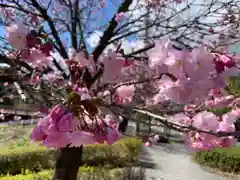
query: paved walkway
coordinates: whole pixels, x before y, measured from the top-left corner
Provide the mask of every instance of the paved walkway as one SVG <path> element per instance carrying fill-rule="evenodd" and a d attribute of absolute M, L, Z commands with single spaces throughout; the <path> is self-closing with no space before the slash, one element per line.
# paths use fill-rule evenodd
<path fill-rule="evenodd" d="M 184 145 L 178 144 L 164 144 L 159 145 L 154 145 L 151 147 L 144 147 L 143 152 L 140 159 L 146 162 L 149 166 L 155 164 L 155 168 L 147 168 L 146 171 L 147 180 L 227 180 L 227 178 L 220 177 L 220 176 L 203 171 L 199 166 L 191 161 L 191 157 L 186 149 Z"/>

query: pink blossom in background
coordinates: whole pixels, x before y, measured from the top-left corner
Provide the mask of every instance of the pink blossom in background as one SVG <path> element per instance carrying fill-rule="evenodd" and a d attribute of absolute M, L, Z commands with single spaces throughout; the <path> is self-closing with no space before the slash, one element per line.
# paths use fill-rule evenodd
<path fill-rule="evenodd" d="M 8 27 L 6 27 L 6 38 L 11 46 L 15 49 L 20 50 L 24 49 L 25 48 L 27 44 L 26 43 L 26 37 L 28 33 L 28 29 L 21 23 L 17 24 L 13 24 Z"/>
<path fill-rule="evenodd" d="M 32 76 L 31 78 L 31 82 L 34 83 L 38 84 L 39 83 L 41 82 L 41 77 L 37 75 L 36 76 Z"/>
<path fill-rule="evenodd" d="M 132 59 L 125 59 L 123 60 L 122 61 L 122 67 L 128 67 L 134 64 L 134 60 Z"/>
<path fill-rule="evenodd" d="M 30 15 L 30 20 L 29 20 L 31 24 L 39 23 L 38 22 L 38 17 L 34 15 Z"/>
<path fill-rule="evenodd" d="M 172 57 L 170 53 L 172 49 L 172 45 L 170 41 L 168 40 L 158 40 L 160 41 L 155 41 L 155 47 L 148 51 L 149 61 L 149 67 L 153 69 L 156 68 L 161 67 L 165 62 L 169 62 L 175 59 L 172 59 Z"/>
<path fill-rule="evenodd" d="M 186 125 L 191 125 L 192 123 L 192 119 L 188 116 L 183 113 L 179 113 L 174 115 L 170 118 L 174 120 L 174 122 L 178 122 L 179 124 Z"/>
<path fill-rule="evenodd" d="M 144 145 L 148 147 L 151 147 L 152 146 L 151 142 L 147 141 Z"/>
<path fill-rule="evenodd" d="M 127 102 L 131 102 L 133 97 L 134 89 L 134 85 L 127 86 L 123 85 L 125 86 L 121 86 L 116 89 L 117 96 L 122 100 L 120 101 Z"/>
<path fill-rule="evenodd" d="M 104 119 L 104 121 L 107 125 L 116 129 L 118 129 L 119 122 L 115 119 L 117 118 L 110 114 L 107 114 Z"/>
<path fill-rule="evenodd" d="M 220 55 L 217 60 L 218 61 L 222 62 L 223 63 L 225 67 L 230 68 L 232 68 L 235 64 L 234 60 L 232 60 L 234 59 L 230 57 L 225 55 Z"/>
<path fill-rule="evenodd" d="M 118 57 L 116 53 L 110 50 L 109 49 L 107 56 L 103 57 L 104 71 L 103 75 L 102 76 L 102 80 L 105 82 L 112 82 L 116 81 L 121 77 L 122 73 L 122 58 Z"/>
<path fill-rule="evenodd" d="M 27 50 L 23 51 L 22 55 L 21 53 L 21 58 L 27 62 L 31 63 L 33 66 L 38 67 L 47 66 L 51 65 L 52 61 L 51 57 L 47 57 L 41 50 L 35 48 L 31 48 L 31 50 Z"/>
<path fill-rule="evenodd" d="M 93 59 L 92 58 L 86 59 L 85 56 L 84 52 L 81 51 L 81 52 L 76 53 L 76 54 L 74 58 L 73 57 L 74 61 L 78 62 L 80 67 L 85 68 L 83 67 L 87 67 L 92 71 L 90 72 L 94 72 L 95 68 L 95 63 Z"/>
<path fill-rule="evenodd" d="M 218 132 L 233 132 L 235 131 L 235 127 L 234 123 L 237 118 L 237 116 L 232 112 L 227 113 L 225 114 L 220 118 L 213 114 L 213 113 L 205 111 L 201 111 L 203 112 L 200 112 L 192 118 L 193 123 L 192 124 L 195 128 L 207 131 Z M 215 147 L 230 147 L 236 143 L 236 138 L 231 136 L 225 137 L 218 137 L 210 134 L 191 131 L 186 135 L 186 143 L 193 151 L 210 150 Z"/>
<path fill-rule="evenodd" d="M 184 106 L 184 111 L 189 112 L 187 111 L 192 111 L 197 108 L 197 105 L 193 104 L 189 104 Z"/>
<path fill-rule="evenodd" d="M 184 0 L 174 0 L 174 2 L 177 2 L 175 3 L 180 4 L 184 2 Z"/>
<path fill-rule="evenodd" d="M 234 115 L 235 116 L 239 118 L 240 116 L 240 108 L 235 108 L 237 109 L 233 109 L 232 112 Z"/>
<path fill-rule="evenodd" d="M 41 45 L 41 50 L 45 55 L 46 56 L 50 56 L 50 52 L 52 52 L 53 48 L 53 47 L 52 43 L 48 42 L 45 43 Z"/>
<path fill-rule="evenodd" d="M 205 105 L 208 107 L 215 108 L 220 108 L 228 106 L 232 101 L 233 101 L 234 97 L 235 96 L 229 95 L 228 96 L 216 97 L 212 100 L 209 100 L 205 101 Z"/>
<path fill-rule="evenodd" d="M 125 16 L 124 12 L 119 12 L 121 13 L 116 14 L 115 20 L 118 24 L 119 23 L 123 20 Z"/>
<path fill-rule="evenodd" d="M 47 81 L 51 83 L 53 83 L 57 78 L 61 77 L 60 73 L 52 72 L 53 73 L 49 73 L 45 75 Z"/>
<path fill-rule="evenodd" d="M 210 74 L 211 73 L 215 71 L 214 60 L 214 56 L 210 54 L 207 50 L 203 48 L 199 48 L 194 50 L 190 53 L 191 57 L 184 61 L 184 69 L 187 76 L 193 80 L 199 81 L 201 80 L 205 80 L 209 78 Z"/>
<path fill-rule="evenodd" d="M 201 112 L 197 114 L 192 118 L 193 122 L 192 125 L 197 128 L 204 130 L 211 131 L 209 130 L 214 131 L 215 131 L 215 133 L 218 128 L 219 124 L 219 118 L 214 114 L 210 112 L 204 111 Z"/>
<path fill-rule="evenodd" d="M 77 85 L 74 85 L 73 88 L 73 90 L 77 92 L 81 97 L 81 100 L 84 100 L 91 99 L 91 97 L 87 88 L 81 88 Z"/>

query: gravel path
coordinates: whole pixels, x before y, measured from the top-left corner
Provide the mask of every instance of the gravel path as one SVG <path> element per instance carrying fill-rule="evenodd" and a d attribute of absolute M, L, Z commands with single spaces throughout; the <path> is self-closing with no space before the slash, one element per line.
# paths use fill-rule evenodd
<path fill-rule="evenodd" d="M 203 171 L 199 166 L 191 161 L 191 157 L 188 153 L 184 145 L 178 144 L 162 144 L 160 145 L 154 145 L 151 147 L 144 147 L 143 152 L 140 159 L 143 161 L 148 162 L 148 165 L 155 164 L 155 168 L 147 168 L 146 171 L 147 180 L 226 180 L 228 179 L 220 176 Z"/>

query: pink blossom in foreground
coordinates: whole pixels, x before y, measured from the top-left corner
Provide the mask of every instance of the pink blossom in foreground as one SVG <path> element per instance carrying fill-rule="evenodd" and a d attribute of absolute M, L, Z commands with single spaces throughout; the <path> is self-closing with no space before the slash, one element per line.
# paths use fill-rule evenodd
<path fill-rule="evenodd" d="M 105 127 L 100 121 L 97 122 L 99 127 L 96 131 L 96 127 L 91 127 L 92 122 L 90 122 L 91 120 L 87 115 L 84 120 L 84 121 L 90 125 L 86 130 L 84 129 L 76 130 L 76 128 L 80 126 L 82 120 L 77 120 L 74 118 L 72 113 L 68 112 L 66 108 L 62 105 L 55 105 L 52 109 L 48 116 L 40 120 L 33 130 L 31 137 L 32 141 L 42 142 L 46 147 L 61 148 L 70 145 L 70 147 L 83 145 L 88 144 L 102 143 L 107 142 L 108 144 L 112 144 L 116 141 L 120 139 L 120 135 L 116 128 L 118 127 L 112 124 L 113 120 L 110 120 L 111 116 L 107 116 L 109 120 L 109 126 Z"/>
<path fill-rule="evenodd" d="M 28 33 L 28 31 L 26 27 L 22 24 L 13 24 L 8 27 L 6 27 L 6 38 L 11 46 L 15 49 L 17 50 L 21 50 L 25 48 L 26 46 L 26 37 Z"/>
<path fill-rule="evenodd" d="M 169 77 L 165 76 L 163 76 L 161 80 L 159 82 L 159 97 L 158 101 L 165 100 L 171 100 L 178 104 L 184 103 L 189 101 L 193 101 L 197 99 L 201 99 L 205 98 L 209 91 L 212 87 L 212 81 L 208 80 L 202 81 L 197 82 L 190 79 L 188 79 L 184 77 L 180 79 L 180 78 L 175 82 L 172 81 Z"/>
<path fill-rule="evenodd" d="M 81 131 L 76 131 L 70 134 L 71 139 L 71 143 L 70 147 L 76 146 L 77 147 L 81 146 L 82 145 L 93 144 L 97 143 L 95 139 L 93 134 L 89 132 Z"/>

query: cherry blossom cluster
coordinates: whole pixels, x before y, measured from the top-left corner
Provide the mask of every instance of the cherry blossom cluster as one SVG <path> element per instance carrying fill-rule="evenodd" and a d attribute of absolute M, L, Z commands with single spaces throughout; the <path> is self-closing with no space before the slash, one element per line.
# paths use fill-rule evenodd
<path fill-rule="evenodd" d="M 169 73 L 173 75 L 176 79 L 174 81 L 169 77 L 165 75 L 158 81 L 159 85 L 159 92 L 154 98 L 154 102 L 158 103 L 165 100 L 171 100 L 177 103 L 185 103 L 194 102 L 206 100 L 211 89 L 220 89 L 224 88 L 228 85 L 227 78 L 231 76 L 239 76 L 240 71 L 234 59 L 226 55 L 221 55 L 212 53 L 204 48 L 195 49 L 191 51 L 179 51 L 174 49 L 170 41 L 157 41 L 155 47 L 149 53 L 149 67 L 156 70 L 160 73 Z"/>
<path fill-rule="evenodd" d="M 173 116 L 172 119 L 177 122 L 183 125 L 190 126 L 191 126 L 197 129 L 201 129 L 202 131 L 206 131 L 215 133 L 220 132 L 233 132 L 235 131 L 235 127 L 234 123 L 239 116 L 239 112 L 233 111 L 225 114 L 220 117 L 216 116 L 214 113 L 206 111 L 202 111 L 191 117 L 185 114 L 187 113 L 180 113 Z M 236 140 L 234 136 L 221 137 L 217 137 L 216 135 L 204 133 L 205 132 L 200 132 L 192 130 L 187 135 L 185 141 L 186 139 L 186 144 L 190 146 L 193 150 L 211 150 L 212 148 L 219 147 L 230 147 L 236 143 Z"/>
<path fill-rule="evenodd" d="M 156 41 L 155 47 L 148 52 L 148 65 L 144 62 L 133 61 L 133 59 L 124 58 L 122 54 L 111 50 L 102 54 L 96 62 L 93 56 L 89 55 L 82 51 L 78 52 L 74 49 L 68 59 L 64 60 L 70 75 L 69 79 L 65 82 L 71 91 L 79 96 L 80 100 L 76 102 L 74 98 L 69 102 L 58 105 L 52 108 L 51 112 L 37 124 L 33 131 L 31 138 L 35 141 L 39 141 L 48 147 L 80 146 L 85 144 L 100 143 L 108 142 L 110 145 L 120 138 L 117 130 L 118 118 L 110 113 L 105 114 L 101 113 L 100 107 L 94 103 L 94 99 L 101 98 L 111 104 L 118 105 L 123 105 L 142 98 L 138 90 L 144 91 L 144 83 L 153 90 L 143 97 L 147 105 L 152 104 L 158 104 L 167 101 L 172 101 L 179 104 L 204 104 L 204 107 L 212 108 L 230 106 L 235 102 L 234 107 L 232 111 L 219 117 L 208 111 L 193 112 L 189 113 L 189 108 L 183 113 L 171 117 L 175 123 L 179 123 L 194 128 L 187 133 L 186 143 L 191 147 L 195 149 L 210 149 L 214 147 L 225 146 L 230 146 L 236 142 L 234 136 L 218 137 L 212 133 L 225 132 L 231 132 L 235 131 L 234 121 L 239 117 L 239 107 L 234 96 L 227 93 L 226 88 L 228 84 L 227 78 L 231 76 L 239 77 L 240 73 L 238 60 L 232 56 L 225 54 L 212 53 L 207 49 L 203 47 L 197 49 L 181 51 L 175 49 L 169 40 L 163 41 Z M 7 28 L 7 39 L 9 43 L 15 50 L 10 57 L 16 57 L 35 68 L 35 74 L 32 78 L 31 83 L 40 83 L 43 77 L 41 75 L 46 68 L 53 66 L 53 47 L 43 32 L 37 32 L 33 30 L 29 30 L 21 24 L 14 24 Z M 53 82 L 62 74 L 55 72 L 45 74 L 46 81 Z M 120 20 L 122 15 L 118 15 L 116 21 Z"/>
<path fill-rule="evenodd" d="M 185 108 L 185 113 L 176 114 L 176 115 L 172 117 L 173 121 L 189 127 L 196 130 L 189 131 L 187 135 L 186 142 L 190 147 L 196 150 L 208 150 L 217 147 L 229 147 L 236 143 L 236 139 L 232 136 L 224 137 L 218 137 L 215 135 L 207 132 L 213 132 L 217 134 L 219 132 L 235 132 L 235 121 L 240 117 L 239 108 L 239 102 L 233 106 L 233 102 L 236 101 L 236 97 L 228 93 L 225 89 L 228 85 L 227 79 L 231 76 L 239 77 L 240 75 L 239 63 L 232 55 L 212 53 L 206 49 L 203 48 L 195 49 L 191 51 L 179 51 L 174 49 L 170 41 L 157 41 L 155 48 L 149 51 L 149 66 L 161 73 L 169 73 L 175 76 L 174 80 L 165 74 L 158 82 L 158 92 L 154 97 L 152 102 L 156 104 L 168 100 L 181 104 L 192 103 L 196 104 Z M 211 112 L 206 111 L 194 112 L 193 110 L 202 103 L 208 108 L 215 108 L 232 107 L 233 111 L 219 117 Z"/>
<path fill-rule="evenodd" d="M 50 113 L 37 124 L 32 133 L 31 139 L 38 142 L 42 142 L 46 147 L 53 148 L 59 148 L 69 146 L 67 147 L 79 146 L 88 144 L 101 143 L 107 142 L 109 144 L 113 144 L 115 141 L 120 139 L 120 135 L 117 130 L 117 126 L 116 121 L 113 121 L 114 118 L 109 115 L 108 114 L 102 122 L 99 117 L 95 117 L 99 119 L 97 119 L 96 124 L 92 124 L 92 120 L 88 117 L 87 111 L 80 120 L 75 118 L 73 114 L 67 110 L 66 106 L 61 105 L 57 105 L 52 108 Z M 102 123 L 103 121 L 106 125 Z"/>

